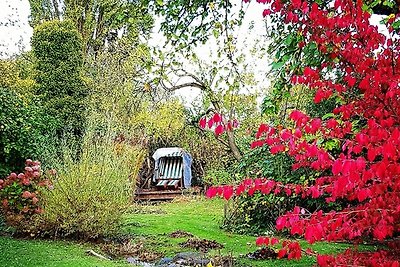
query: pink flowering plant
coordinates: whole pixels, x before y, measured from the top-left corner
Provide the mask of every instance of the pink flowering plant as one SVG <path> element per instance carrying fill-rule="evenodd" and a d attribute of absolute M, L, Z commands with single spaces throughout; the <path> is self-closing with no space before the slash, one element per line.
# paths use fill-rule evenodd
<path fill-rule="evenodd" d="M 35 214 L 39 214 L 43 212 L 40 199 L 40 191 L 44 188 L 48 187 L 51 183 L 42 174 L 40 163 L 39 161 L 26 160 L 24 172 L 18 174 L 13 172 L 4 179 L 0 179 L 0 211 L 4 216 L 7 223 L 13 226 L 16 222 L 16 220 L 21 220 L 28 219 Z"/>

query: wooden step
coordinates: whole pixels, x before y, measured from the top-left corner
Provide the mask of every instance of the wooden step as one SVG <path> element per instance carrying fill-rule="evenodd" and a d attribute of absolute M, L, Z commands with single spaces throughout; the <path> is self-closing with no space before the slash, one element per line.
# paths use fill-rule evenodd
<path fill-rule="evenodd" d="M 171 200 L 177 197 L 182 195 L 182 191 L 180 190 L 137 190 L 135 194 L 135 200 L 142 201 L 154 201 Z"/>

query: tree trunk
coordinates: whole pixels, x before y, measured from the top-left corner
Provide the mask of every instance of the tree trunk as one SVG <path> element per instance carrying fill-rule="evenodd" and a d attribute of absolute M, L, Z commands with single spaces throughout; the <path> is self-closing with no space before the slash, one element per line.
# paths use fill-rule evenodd
<path fill-rule="evenodd" d="M 229 146 L 236 160 L 240 161 L 242 157 L 242 155 L 239 149 L 236 144 L 235 139 L 234 133 L 233 132 L 228 130 L 226 132 L 228 139 Z"/>

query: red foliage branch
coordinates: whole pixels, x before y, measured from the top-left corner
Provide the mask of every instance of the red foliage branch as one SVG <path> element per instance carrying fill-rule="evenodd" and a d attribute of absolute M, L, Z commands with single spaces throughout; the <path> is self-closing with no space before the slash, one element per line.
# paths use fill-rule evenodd
<path fill-rule="evenodd" d="M 321 211 L 305 215 L 299 207 L 279 218 L 276 225 L 278 230 L 288 229 L 291 234 L 303 236 L 310 243 L 317 241 L 359 240 L 366 237 L 373 238 L 380 242 L 399 234 L 400 230 L 400 91 L 400 39 L 395 33 L 391 23 L 399 19 L 399 15 L 390 17 L 387 23 L 388 36 L 379 33 L 377 27 L 369 24 L 370 14 L 362 9 L 362 1 L 335 0 L 332 5 L 321 6 L 316 3 L 298 0 L 283 2 L 279 0 L 257 1 L 267 5 L 263 15 L 279 15 L 285 23 L 290 23 L 303 38 L 300 48 L 309 43 L 315 43 L 321 53 L 332 59 L 325 62 L 318 68 L 305 67 L 302 75 L 294 75 L 290 78 L 293 84 L 303 84 L 316 91 L 314 101 L 318 103 L 334 95 L 342 99 L 343 104 L 334 110 L 336 117 L 326 120 L 310 117 L 299 111 L 293 111 L 289 117 L 296 123 L 294 129 L 279 130 L 267 125 L 260 125 L 253 147 L 268 145 L 272 154 L 286 152 L 297 160 L 292 169 L 306 166 L 327 174 L 317 179 L 314 185 L 307 187 L 296 185 L 284 185 L 267 180 L 246 180 L 236 188 L 228 186 L 210 189 L 207 196 L 220 195 L 228 199 L 234 195 L 239 195 L 245 192 L 250 193 L 256 190 L 266 194 L 279 193 L 283 190 L 291 194 L 300 194 L 304 197 L 319 197 L 324 196 L 327 202 L 345 199 L 355 203 L 339 212 L 332 211 L 325 213 Z M 363 266 L 399 266 L 399 254 L 393 255 L 386 251 L 379 251 L 372 255 L 348 251 L 336 257 L 318 256 L 318 264 L 322 266 L 354 265 Z M 337 156 L 331 154 L 317 143 L 322 139 L 336 139 L 341 141 L 341 153 Z M 353 122 L 355 118 L 364 123 L 360 130 L 353 126 Z M 342 75 L 332 75 L 333 71 Z"/>
<path fill-rule="evenodd" d="M 262 237 L 258 237 L 255 243 L 259 246 L 273 246 L 280 243 L 281 244 L 281 248 L 279 249 L 277 254 L 277 258 L 282 258 L 286 257 L 290 260 L 291 259 L 300 259 L 301 257 L 301 249 L 300 245 L 297 241 L 285 240 L 280 240 L 276 238 Z"/>
<path fill-rule="evenodd" d="M 216 136 L 217 135 L 218 136 L 222 134 L 226 131 L 233 131 L 233 129 L 238 127 L 238 122 L 236 119 L 232 120 L 225 120 L 223 115 L 219 113 L 214 113 L 209 119 L 205 116 L 203 116 L 199 121 L 199 127 L 202 129 L 206 129 L 207 125 L 209 127 L 208 128 L 213 130 Z"/>

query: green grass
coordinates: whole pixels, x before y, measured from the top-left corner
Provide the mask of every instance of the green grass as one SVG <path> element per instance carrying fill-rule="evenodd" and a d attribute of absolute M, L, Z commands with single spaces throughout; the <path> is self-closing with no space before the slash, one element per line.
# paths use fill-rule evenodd
<path fill-rule="evenodd" d="M 89 247 L 86 245 L 82 245 L 74 243 L 61 241 L 27 240 L 14 239 L 0 236 L 0 266 L 5 267 L 29 267 L 33 266 L 60 267 L 107 267 L 113 267 L 132 266 L 121 260 L 119 262 L 103 260 L 97 258 L 93 256 L 86 255 L 85 252 Z"/>
<path fill-rule="evenodd" d="M 159 252 L 166 256 L 172 256 L 179 252 L 190 251 L 180 247 L 179 243 L 184 242 L 188 238 L 170 238 L 169 234 L 177 230 L 189 232 L 199 238 L 214 240 L 224 245 L 223 249 L 209 252 L 210 256 L 219 255 L 232 255 L 236 260 L 236 266 L 243 267 L 282 266 L 312 266 L 315 262 L 315 257 L 305 256 L 300 261 L 276 260 L 262 260 L 256 261 L 247 259 L 244 255 L 257 249 L 254 236 L 233 234 L 220 229 L 220 222 L 223 216 L 223 201 L 219 199 L 208 200 L 203 198 L 189 198 L 158 205 L 138 205 L 132 214 L 127 215 L 123 233 L 132 234 L 139 241 L 143 242 L 148 252 Z M 85 254 L 86 250 L 92 247 L 87 244 L 79 244 L 75 242 L 36 240 L 23 240 L 0 236 L 0 267 L 6 267 L 55 266 L 59 267 L 68 266 L 108 266 L 112 267 L 125 266 L 133 266 L 127 264 L 124 259 L 117 261 L 106 261 Z M 345 244 L 325 243 L 318 243 L 310 247 L 320 253 L 338 253 L 349 247 Z M 309 247 L 304 241 L 300 241 L 304 247 Z"/>
<path fill-rule="evenodd" d="M 256 261 L 245 258 L 244 255 L 257 249 L 254 236 L 242 235 L 234 234 L 223 231 L 219 226 L 223 215 L 223 201 L 219 199 L 208 200 L 203 198 L 185 200 L 170 203 L 166 203 L 156 206 L 139 207 L 139 212 L 128 216 L 126 222 L 125 231 L 132 233 L 145 240 L 149 249 L 161 252 L 165 255 L 171 256 L 178 252 L 188 250 L 180 248 L 179 243 L 185 241 L 185 238 L 170 238 L 168 234 L 177 230 L 181 230 L 189 232 L 200 238 L 215 240 L 225 246 L 219 251 L 215 251 L 209 252 L 213 255 L 233 255 L 237 260 L 238 266 L 311 266 L 315 262 L 315 258 L 306 256 L 299 261 L 273 260 Z M 346 244 L 319 243 L 312 246 L 312 249 L 321 253 L 337 253 L 347 248 Z M 302 245 L 306 245 L 302 240 Z"/>

